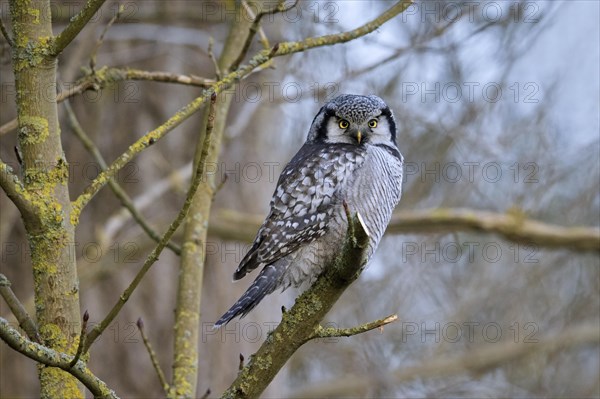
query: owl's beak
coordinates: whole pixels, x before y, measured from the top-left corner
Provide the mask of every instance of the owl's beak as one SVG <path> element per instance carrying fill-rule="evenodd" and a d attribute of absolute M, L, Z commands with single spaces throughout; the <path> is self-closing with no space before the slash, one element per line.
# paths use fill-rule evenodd
<path fill-rule="evenodd" d="M 357 131 L 356 135 L 356 139 L 359 145 L 361 143 L 362 135 L 361 131 Z"/>

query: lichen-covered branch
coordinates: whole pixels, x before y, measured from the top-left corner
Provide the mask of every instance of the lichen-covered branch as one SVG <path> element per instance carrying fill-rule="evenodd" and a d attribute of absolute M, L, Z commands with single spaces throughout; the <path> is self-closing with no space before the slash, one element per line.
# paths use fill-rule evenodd
<path fill-rule="evenodd" d="M 133 202 L 118 182 L 114 179 L 110 179 L 108 185 L 124 207 L 129 211 L 132 217 L 140 226 L 148 236 L 156 242 L 160 241 L 160 235 L 150 226 L 146 220 L 136 208 Z M 96 161 L 102 170 L 106 169 L 107 165 L 97 146 L 94 143 L 81 126 L 68 100 L 65 105 L 70 124 L 75 134 L 80 140 L 85 148 Z M 177 255 L 181 255 L 181 249 L 175 242 L 168 242 L 167 247 Z"/>
<path fill-rule="evenodd" d="M 418 379 L 446 377 L 466 373 L 482 373 L 516 360 L 520 359 L 535 353 L 552 353 L 557 351 L 585 345 L 593 345 L 598 346 L 600 342 L 600 329 L 597 324 L 583 324 L 576 326 L 570 327 L 559 333 L 540 338 L 538 342 L 524 343 L 510 340 L 492 344 L 487 344 L 479 348 L 470 350 L 465 354 L 435 357 L 416 366 L 404 367 L 389 371 L 388 375 L 348 375 L 333 381 L 296 391 L 289 397 L 300 398 L 343 397 L 353 395 L 368 396 L 368 387 L 387 382 L 396 384 Z"/>
<path fill-rule="evenodd" d="M 292 308 L 283 314 L 281 323 L 272 331 L 259 349 L 250 359 L 247 365 L 242 369 L 233 383 L 223 395 L 222 398 L 258 398 L 264 390 L 287 361 L 302 345 L 315 337 L 319 330 L 321 321 L 348 286 L 357 278 L 364 265 L 364 250 L 367 246 L 369 238 L 356 215 L 349 222 L 349 231 L 354 230 L 354 236 L 348 233 L 341 253 L 333 263 L 325 267 L 323 274 L 319 276 L 313 285 L 298 298 Z"/>
<path fill-rule="evenodd" d="M 130 68 L 118 68 L 105 66 L 93 72 L 90 71 L 76 82 L 73 86 L 68 89 L 63 90 L 57 94 L 57 102 L 61 102 L 71 97 L 89 90 L 97 91 L 114 84 L 124 81 L 149 81 L 171 83 L 205 88 L 209 87 L 216 82 L 211 79 L 200 77 L 193 75 L 179 74 L 161 71 L 148 71 Z M 0 136 L 10 132 L 18 127 L 16 118 L 0 126 Z"/>
<path fill-rule="evenodd" d="M 66 28 L 59 34 L 55 38 L 51 51 L 51 56 L 57 56 L 74 40 L 79 33 L 87 24 L 100 7 L 104 4 L 105 0 L 88 0 L 79 13 L 72 18 Z"/>
<path fill-rule="evenodd" d="M 59 368 L 68 372 L 80 381 L 93 394 L 95 398 L 118 399 L 117 395 L 101 380 L 94 375 L 81 360 L 71 367 L 72 356 L 56 351 L 45 346 L 29 340 L 23 336 L 4 319 L 0 317 L 0 338 L 14 350 L 46 366 Z"/>
<path fill-rule="evenodd" d="M 184 205 L 176 217 L 170 225 L 167 231 L 145 261 L 142 267 L 128 287 L 120 296 L 117 302 L 103 320 L 91 330 L 87 336 L 86 345 L 83 352 L 86 352 L 95 341 L 110 324 L 114 319 L 128 300 L 152 265 L 157 261 L 159 256 L 173 235 L 185 218 L 191 205 L 194 196 L 199 186 L 205 171 L 206 162 L 202 161 L 197 164 L 193 180 L 188 191 Z M 205 139 L 210 144 L 212 129 L 207 128 Z M 213 108 L 216 100 L 216 94 L 213 94 L 209 105 Z"/>
<path fill-rule="evenodd" d="M 406 211 L 394 213 L 385 234 L 415 234 L 438 233 L 460 231 L 473 231 L 493 234 L 497 234 L 505 239 L 527 245 L 535 245 L 541 248 L 558 249 L 568 249 L 576 251 L 600 252 L 600 229 L 591 227 L 567 227 L 550 224 L 529 219 L 523 213 L 512 211 L 505 213 L 498 213 L 468 209 L 443 208 L 439 209 Z M 263 219 L 260 215 L 243 214 L 232 210 L 221 210 L 211 218 L 209 233 L 215 237 L 227 240 L 252 241 Z"/>
<path fill-rule="evenodd" d="M 168 133 L 182 123 L 199 109 L 211 97 L 213 93 L 218 94 L 230 87 L 236 82 L 249 75 L 257 67 L 265 63 L 274 57 L 287 55 L 304 51 L 313 48 L 347 42 L 370 33 L 406 9 L 412 3 L 408 1 L 402 1 L 397 3 L 378 17 L 364 25 L 353 30 L 341 33 L 310 38 L 296 42 L 286 42 L 275 45 L 273 49 L 261 51 L 251 59 L 248 63 L 237 70 L 228 74 L 197 98 L 182 108 L 162 125 L 147 133 L 130 146 L 127 151 L 111 164 L 107 170 L 100 173 L 96 178 L 73 203 L 74 210 L 73 214 L 74 222 L 78 221 L 80 212 L 99 190 L 129 161 L 149 146 L 160 140 Z"/>
<path fill-rule="evenodd" d="M 15 205 L 23 217 L 32 221 L 36 218 L 36 214 L 33 203 L 29 200 L 22 183 L 15 173 L 14 174 L 10 166 L 0 160 L 0 186 L 9 198 Z"/>
<path fill-rule="evenodd" d="M 349 337 L 367 332 L 378 328 L 382 328 L 386 325 L 394 322 L 398 320 L 398 316 L 394 314 L 381 319 L 350 328 L 332 328 L 334 327 L 325 328 L 320 325 L 317 327 L 310 339 L 341 337 Z"/>
<path fill-rule="evenodd" d="M 25 309 L 23 305 L 18 299 L 11 288 L 11 284 L 5 275 L 0 273 L 0 296 L 2 296 L 5 301 L 18 322 L 20 327 L 22 328 L 30 339 L 35 342 L 40 343 L 41 339 L 38 332 L 35 324 Z"/>

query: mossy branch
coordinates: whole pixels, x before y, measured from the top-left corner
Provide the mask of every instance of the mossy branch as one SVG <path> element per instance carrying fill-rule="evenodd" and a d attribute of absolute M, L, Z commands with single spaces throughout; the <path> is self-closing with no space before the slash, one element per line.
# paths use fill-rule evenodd
<path fill-rule="evenodd" d="M 180 74 L 162 71 L 149 71 L 131 68 L 119 68 L 106 66 L 94 71 L 88 70 L 88 73 L 77 81 L 71 88 L 60 91 L 57 95 L 57 103 L 63 102 L 69 98 L 87 91 L 99 91 L 106 87 L 125 81 L 148 81 L 178 84 L 204 88 L 209 88 L 216 81 L 194 75 Z M 17 120 L 16 118 L 0 126 L 0 136 L 8 133 L 17 128 Z"/>
<path fill-rule="evenodd" d="M 365 250 L 368 245 L 369 237 L 357 213 L 348 223 L 348 232 L 341 252 L 332 264 L 326 265 L 323 272 L 317 279 L 314 284 L 297 299 L 293 307 L 283 314 L 281 323 L 272 331 L 259 349 L 250 359 L 247 365 L 241 370 L 236 379 L 221 398 L 258 398 L 287 361 L 303 344 L 316 337 L 322 332 L 321 321 L 348 286 L 357 278 L 365 264 Z"/>
<path fill-rule="evenodd" d="M 104 3 L 106 0 L 88 0 L 79 13 L 72 18 L 66 28 L 59 34 L 55 38 L 51 51 L 51 56 L 58 56 L 76 37 L 79 33 L 88 23 L 93 16 Z"/>
<path fill-rule="evenodd" d="M 381 329 L 386 325 L 394 322 L 398 320 L 398 316 L 394 314 L 381 319 L 350 328 L 332 328 L 334 327 L 324 328 L 320 324 L 309 339 L 344 337 L 349 337 L 367 332 L 378 328 Z"/>
<path fill-rule="evenodd" d="M 28 200 L 23 184 L 15 173 L 13 173 L 12 168 L 7 164 L 0 160 L 0 185 L 8 197 L 15 205 L 25 220 L 32 221 L 38 219 L 38 216 L 35 207 L 32 202 Z"/>
<path fill-rule="evenodd" d="M 71 363 L 74 357 L 66 354 L 58 352 L 47 347 L 31 341 L 22 335 L 7 322 L 4 318 L 0 318 L 0 338 L 16 351 L 42 364 L 52 367 L 57 367 L 68 372 L 80 381 L 97 398 L 118 399 L 117 395 L 101 380 L 90 371 L 84 362 L 80 360 L 71 367 Z"/>
<path fill-rule="evenodd" d="M 94 180 L 73 203 L 73 224 L 77 223 L 80 212 L 102 187 L 128 162 L 149 146 L 160 140 L 168 133 L 186 120 L 205 104 L 212 95 L 221 93 L 238 81 L 252 73 L 254 69 L 264 64 L 274 57 L 287 55 L 305 51 L 312 48 L 344 43 L 370 33 L 406 9 L 413 2 L 407 1 L 402 1 L 397 3 L 378 17 L 364 25 L 353 30 L 342 33 L 309 38 L 296 42 L 286 42 L 277 44 L 270 50 L 264 50 L 255 55 L 248 63 L 237 70 L 228 74 L 210 88 L 204 91 L 202 95 L 183 107 L 163 124 L 155 129 L 147 133 L 130 146 L 127 151 L 114 161 L 107 170 L 100 173 Z"/>
<path fill-rule="evenodd" d="M 408 212 L 398 212 L 393 215 L 385 234 L 414 234 L 441 233 L 458 231 L 487 233 L 496 234 L 507 240 L 526 245 L 534 245 L 540 248 L 557 249 L 567 249 L 575 251 L 596 252 L 600 251 L 600 229 L 592 227 L 567 227 L 550 224 L 530 219 L 524 214 L 518 211 L 512 210 L 506 213 L 497 213 L 470 209 L 452 208 L 442 208 L 430 210 L 415 210 Z M 213 216 L 209 228 L 209 232 L 212 236 L 227 240 L 251 241 L 263 220 L 263 216 L 241 213 L 230 210 L 221 210 Z"/>
<path fill-rule="evenodd" d="M 206 167 L 205 156 L 208 151 L 212 134 L 212 124 L 208 124 L 205 136 L 205 143 L 206 151 L 203 151 L 203 158 L 198 162 L 194 176 L 186 197 L 184 205 L 159 242 L 147 258 L 142 267 L 128 287 L 121 295 L 116 303 L 104 319 L 97 325 L 93 328 L 87 336 L 84 353 L 88 351 L 90 347 L 114 319 L 128 300 L 152 265 L 157 261 L 160 255 L 173 235 L 185 218 L 190 207 L 194 196 L 202 180 Z M 216 101 L 216 93 L 211 96 L 210 108 L 213 109 Z"/>
<path fill-rule="evenodd" d="M 132 200 L 118 182 L 113 178 L 107 183 L 115 195 L 120 201 L 123 207 L 129 211 L 132 217 L 140 226 L 147 235 L 156 242 L 159 242 L 161 237 L 149 224 L 140 212 L 136 208 Z M 84 147 L 96 161 L 102 170 L 106 169 L 107 165 L 100 151 L 82 127 L 68 100 L 65 105 L 70 125 L 76 135 L 82 143 Z M 177 255 L 181 255 L 181 248 L 175 242 L 168 242 L 167 247 Z"/>

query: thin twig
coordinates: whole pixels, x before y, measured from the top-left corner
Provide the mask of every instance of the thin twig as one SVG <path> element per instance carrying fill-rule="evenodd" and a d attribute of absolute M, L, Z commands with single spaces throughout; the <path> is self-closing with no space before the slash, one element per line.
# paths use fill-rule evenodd
<path fill-rule="evenodd" d="M 25 332 L 30 339 L 35 342 L 40 343 L 42 342 L 41 337 L 39 335 L 36 324 L 29 315 L 22 304 L 11 289 L 11 283 L 5 275 L 0 273 L 0 294 L 3 298 L 19 323 L 19 325 Z"/>
<path fill-rule="evenodd" d="M 156 372 L 161 385 L 167 397 L 169 396 L 169 391 L 170 387 L 160 366 L 157 355 L 153 349 L 151 344 L 148 338 L 145 333 L 144 328 L 144 324 L 142 318 L 139 318 L 137 322 L 137 326 L 141 334 L 144 345 L 150 357 L 153 367 Z"/>
<path fill-rule="evenodd" d="M 86 337 L 87 331 L 87 326 L 89 319 L 89 314 L 87 310 L 86 310 L 83 315 L 78 347 L 75 355 L 69 364 L 69 369 L 73 368 L 77 363 L 82 355 Z"/>
<path fill-rule="evenodd" d="M 95 74 L 95 70 L 97 53 L 99 49 L 102 45 L 106 34 L 110 28 L 118 19 L 121 15 L 124 10 L 123 5 L 119 5 L 118 9 L 116 14 L 112 17 L 104 28 L 101 34 L 96 42 L 95 46 L 91 53 L 90 57 L 90 61 L 89 63 L 92 74 Z"/>
<path fill-rule="evenodd" d="M 214 190 L 212 194 L 212 200 L 213 202 L 217 194 L 224 186 L 228 179 L 228 174 L 224 174 L 224 175 L 221 181 L 218 185 Z"/>
<path fill-rule="evenodd" d="M 8 43 L 10 47 L 14 47 L 15 45 L 14 41 L 12 39 L 9 34 L 3 21 L 1 17 L 0 19 L 0 30 L 2 34 Z"/>
<path fill-rule="evenodd" d="M 240 352 L 239 357 L 238 371 L 241 371 L 243 369 L 244 365 L 244 363 L 245 359 L 242 353 L 241 354 Z"/>
<path fill-rule="evenodd" d="M 77 221 L 81 211 L 102 187 L 128 162 L 151 144 L 161 139 L 172 130 L 193 114 L 214 94 L 218 94 L 243 78 L 251 74 L 254 70 L 267 62 L 272 58 L 302 52 L 314 48 L 344 43 L 365 35 L 372 32 L 407 8 L 412 3 L 408 1 L 400 1 L 373 20 L 353 30 L 341 33 L 309 38 L 296 42 L 284 42 L 279 44 L 271 50 L 263 50 L 256 55 L 245 65 L 225 76 L 210 89 L 205 91 L 202 95 L 186 105 L 162 125 L 147 133 L 130 146 L 127 151 L 115 160 L 106 171 L 101 172 L 94 180 L 73 203 L 72 220 Z"/>
<path fill-rule="evenodd" d="M 146 220 L 137 209 L 131 199 L 120 185 L 114 178 L 107 183 L 115 195 L 120 201 L 123 206 L 128 210 L 133 218 L 140 226 L 148 236 L 152 238 L 155 242 L 159 242 L 161 237 L 157 232 L 152 229 Z M 81 126 L 69 102 L 65 101 L 65 108 L 69 118 L 69 122 L 75 134 L 80 140 L 85 148 L 92 156 L 96 161 L 102 170 L 106 170 L 107 165 L 97 146 L 93 142 Z M 173 242 L 168 242 L 167 247 L 180 257 L 181 254 L 181 248 Z"/>
<path fill-rule="evenodd" d="M 56 36 L 51 53 L 52 56 L 57 56 L 72 42 L 79 33 L 88 23 L 93 16 L 103 4 L 106 0 L 88 0 L 85 5 L 79 13 L 70 19 L 70 23 L 68 25 L 61 33 Z"/>
<path fill-rule="evenodd" d="M 118 399 L 118 396 L 101 380 L 91 372 L 84 362 L 79 361 L 72 367 L 69 366 L 74 357 L 54 350 L 45 346 L 31 341 L 24 337 L 15 329 L 11 327 L 7 320 L 0 318 L 0 337 L 11 348 L 27 357 L 47 366 L 60 368 L 68 372 L 80 381 L 93 394 L 95 398 Z"/>
<path fill-rule="evenodd" d="M 245 1 L 242 0 L 242 3 L 251 17 L 253 17 L 253 22 L 249 30 L 249 35 L 248 35 L 240 53 L 232 65 L 230 70 L 236 70 L 243 61 L 257 32 L 259 29 L 264 37 L 262 40 L 264 47 L 269 49 L 270 45 L 266 36 L 260 27 L 261 20 L 264 16 L 273 14 L 286 12 L 297 6 L 299 0 L 295 0 L 290 6 L 286 7 L 284 5 L 286 0 L 280 0 L 277 6 L 269 10 L 260 12 L 254 17 L 252 10 Z"/>
<path fill-rule="evenodd" d="M 578 326 L 569 327 L 559 333 L 542 338 L 537 342 L 526 343 L 509 340 L 477 348 L 471 348 L 463 354 L 448 356 L 440 356 L 426 360 L 420 365 L 399 368 L 395 370 L 391 370 L 385 375 L 349 375 L 339 378 L 334 381 L 306 388 L 292 393 L 289 397 L 296 398 L 342 397 L 364 393 L 364 387 L 369 387 L 386 382 L 395 385 L 417 379 L 424 382 L 429 378 L 436 378 L 452 376 L 470 372 L 479 374 L 535 353 L 552 353 L 562 349 L 573 348 L 584 345 L 593 345 L 597 346 L 600 341 L 600 331 L 597 324 L 583 324 Z"/>
<path fill-rule="evenodd" d="M 71 88 L 64 90 L 57 94 L 57 102 L 61 102 L 71 97 L 89 90 L 97 91 L 103 89 L 105 86 L 128 80 L 139 81 L 149 81 L 180 84 L 204 88 L 208 88 L 212 85 L 216 83 L 214 80 L 192 75 L 179 74 L 161 71 L 149 71 L 127 68 L 116 68 L 104 66 L 93 74 L 90 73 L 82 78 Z M 19 126 L 15 117 L 14 119 L 0 126 L 0 136 L 8 133 L 14 130 Z"/>
<path fill-rule="evenodd" d="M 89 348 L 93 343 L 111 323 L 128 300 L 152 265 L 157 261 L 160 254 L 166 245 L 185 218 L 190 207 L 194 196 L 203 178 L 206 167 L 206 160 L 210 145 L 214 123 L 214 106 L 216 102 L 217 95 L 213 92 L 211 99 L 205 137 L 201 157 L 197 165 L 193 180 L 188 191 L 185 202 L 181 210 L 171 224 L 169 228 L 152 252 L 147 258 L 142 267 L 128 287 L 121 295 L 116 303 L 103 320 L 88 334 L 85 351 L 89 350 Z"/>
<path fill-rule="evenodd" d="M 363 324 L 359 326 L 351 328 L 323 328 L 320 324 L 309 339 L 340 337 L 349 337 L 373 330 L 378 328 L 382 329 L 386 325 L 398 320 L 398 316 L 394 314 L 378 320 Z"/>
<path fill-rule="evenodd" d="M 208 55 L 212 62 L 214 66 L 215 70 L 215 74 L 217 78 L 217 80 L 220 80 L 222 76 L 220 68 L 217 60 L 214 54 L 213 49 L 214 45 L 214 41 L 213 36 L 209 37 L 208 50 Z"/>

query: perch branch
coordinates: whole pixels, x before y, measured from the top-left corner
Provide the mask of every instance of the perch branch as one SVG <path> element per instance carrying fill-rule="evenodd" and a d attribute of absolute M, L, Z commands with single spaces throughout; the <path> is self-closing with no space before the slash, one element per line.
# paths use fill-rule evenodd
<path fill-rule="evenodd" d="M 16 329 L 12 328 L 5 319 L 0 318 L 0 338 L 8 344 L 11 348 L 27 357 L 47 366 L 60 368 L 68 372 L 76 378 L 88 388 L 96 398 L 118 399 L 117 395 L 101 380 L 90 371 L 84 362 L 80 360 L 72 367 L 70 366 L 73 356 L 58 352 L 47 347 L 31 341 L 19 333 Z"/>
<path fill-rule="evenodd" d="M 297 299 L 292 309 L 283 313 L 281 323 L 273 330 L 257 352 L 251 357 L 249 362 L 242 369 L 233 383 L 223 395 L 222 398 L 258 398 L 282 367 L 298 348 L 318 335 L 321 321 L 344 291 L 358 276 L 364 265 L 365 248 L 367 247 L 369 238 L 361 223 L 358 214 L 348 222 L 349 227 L 342 251 L 332 264 L 326 265 L 323 272 L 317 279 L 314 284 Z M 354 237 L 350 232 L 354 230 Z"/>

